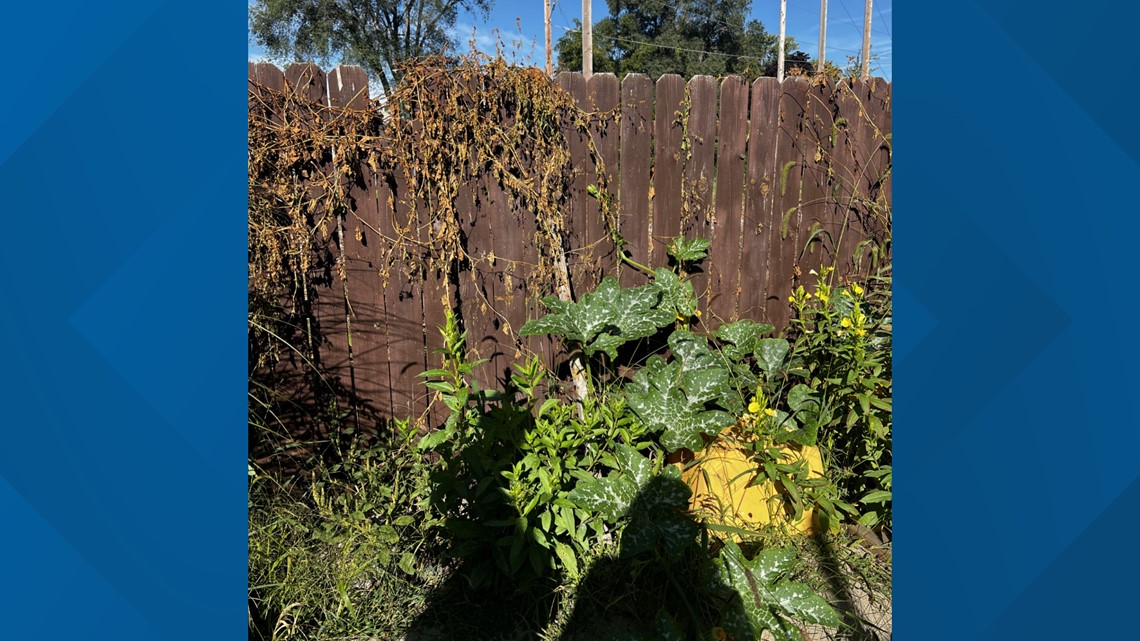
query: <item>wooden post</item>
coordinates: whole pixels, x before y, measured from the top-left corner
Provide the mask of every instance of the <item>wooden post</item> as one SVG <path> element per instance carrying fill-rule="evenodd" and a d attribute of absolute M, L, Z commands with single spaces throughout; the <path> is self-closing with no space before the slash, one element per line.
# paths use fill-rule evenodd
<path fill-rule="evenodd" d="M 553 77 L 551 30 L 551 15 L 552 9 L 551 4 L 551 0 L 544 0 L 544 19 L 545 41 L 546 65 L 546 72 L 548 76 Z"/>
<path fill-rule="evenodd" d="M 781 0 L 780 7 L 778 54 L 777 79 L 781 82 L 784 78 L 785 70 L 785 61 L 786 53 L 785 49 L 786 31 L 786 4 L 787 0 Z"/>
<path fill-rule="evenodd" d="M 592 38 L 592 28 L 591 5 L 592 0 L 582 0 L 582 24 L 583 64 L 582 66 L 584 78 L 588 81 L 592 74 L 592 51 L 593 47 Z"/>
<path fill-rule="evenodd" d="M 827 11 L 827 0 L 821 0 L 820 30 L 819 37 L 819 50 L 817 62 L 817 73 L 823 73 L 825 66 L 825 47 L 826 33 Z"/>
<path fill-rule="evenodd" d="M 861 78 L 865 80 L 869 79 L 870 39 L 871 41 L 871 24 L 872 0 L 866 0 L 865 6 L 865 10 L 861 65 Z"/>

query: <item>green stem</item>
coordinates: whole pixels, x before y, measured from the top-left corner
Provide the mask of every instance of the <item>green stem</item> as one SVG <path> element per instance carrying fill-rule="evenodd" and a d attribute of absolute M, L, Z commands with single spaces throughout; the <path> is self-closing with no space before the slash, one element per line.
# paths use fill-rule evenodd
<path fill-rule="evenodd" d="M 619 256 L 622 261 L 650 276 L 654 276 L 655 272 L 649 268 L 631 259 L 624 250 L 619 250 Z"/>

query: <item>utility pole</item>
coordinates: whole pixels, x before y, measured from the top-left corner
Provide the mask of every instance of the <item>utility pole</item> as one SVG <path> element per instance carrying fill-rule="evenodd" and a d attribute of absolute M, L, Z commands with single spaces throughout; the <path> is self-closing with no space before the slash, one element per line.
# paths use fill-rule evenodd
<path fill-rule="evenodd" d="M 786 29 L 786 4 L 787 0 L 781 0 L 780 4 L 779 23 L 778 57 L 777 76 L 778 80 L 782 83 L 785 73 L 785 61 L 786 53 L 785 49 Z"/>
<path fill-rule="evenodd" d="M 820 30 L 819 39 L 819 52 L 817 62 L 817 73 L 823 73 L 825 66 L 825 45 L 826 33 L 827 11 L 827 0 L 821 0 Z"/>
<path fill-rule="evenodd" d="M 868 80 L 870 76 L 869 71 L 871 28 L 872 0 L 866 0 L 863 35 L 861 67 L 861 79 Z"/>
<path fill-rule="evenodd" d="M 552 51 L 551 34 L 551 17 L 552 9 L 551 0 L 544 0 L 545 51 L 546 55 L 546 71 L 547 75 L 553 77 Z"/>
<path fill-rule="evenodd" d="M 583 63 L 582 67 L 584 77 L 588 80 L 592 74 L 592 51 L 593 47 L 592 38 L 591 0 L 582 0 L 582 15 Z"/>

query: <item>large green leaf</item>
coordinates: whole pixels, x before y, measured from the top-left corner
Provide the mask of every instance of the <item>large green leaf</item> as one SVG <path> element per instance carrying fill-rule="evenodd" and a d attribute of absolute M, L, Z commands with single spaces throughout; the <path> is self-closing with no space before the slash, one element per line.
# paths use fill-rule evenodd
<path fill-rule="evenodd" d="M 686 637 L 682 630 L 670 614 L 663 608 L 658 610 L 655 620 L 658 637 L 661 641 L 685 641 Z"/>
<path fill-rule="evenodd" d="M 696 262 L 707 258 L 707 251 L 711 245 L 711 241 L 707 238 L 699 237 L 689 240 L 682 237 L 677 237 L 669 246 L 667 250 L 670 255 L 679 262 Z"/>
<path fill-rule="evenodd" d="M 807 385 L 797 384 L 789 392 L 787 396 L 788 407 L 794 411 L 794 419 L 784 416 L 782 412 L 778 416 L 783 419 L 779 426 L 781 430 L 773 437 L 776 443 L 794 442 L 806 446 L 812 446 L 816 445 L 819 430 L 830 418 L 830 414 L 822 406 L 818 396 Z"/>
<path fill-rule="evenodd" d="M 543 299 L 543 303 L 551 312 L 541 318 L 529 321 L 520 330 L 520 335 L 553 335 L 579 345 L 589 357 L 601 351 L 616 359 L 617 347 L 628 341 L 650 336 L 673 321 L 676 315 L 662 304 L 662 289 L 655 284 L 632 288 L 622 288 L 614 278 L 606 277 L 594 292 L 584 294 L 578 302 L 566 302 L 552 296 Z"/>
<path fill-rule="evenodd" d="M 709 348 L 707 339 L 686 330 L 679 330 L 673 332 L 668 339 L 668 344 L 673 353 L 674 357 L 680 360 L 686 370 L 693 371 L 714 368 L 720 366 L 721 361 L 717 358 Z"/>
<path fill-rule="evenodd" d="M 699 526 L 686 516 L 691 489 L 681 480 L 679 468 L 667 466 L 658 474 L 654 474 L 652 462 L 632 447 L 621 445 L 616 448 L 613 458 L 618 467 L 606 477 L 581 479 L 567 497 L 580 508 L 599 514 L 611 524 L 624 518 L 629 519 L 621 538 L 621 556 L 633 556 L 656 549 L 660 543 L 669 555 L 678 557 L 695 539 Z"/>
<path fill-rule="evenodd" d="M 715 335 L 724 345 L 724 352 L 729 361 L 738 361 L 754 353 L 757 347 L 760 336 L 775 329 L 772 325 L 757 323 L 749 319 L 743 319 L 732 323 L 723 325 L 717 330 Z"/>
<path fill-rule="evenodd" d="M 690 373 L 687 378 L 681 363 L 677 361 L 667 362 L 655 355 L 636 376 L 627 389 L 626 395 L 631 410 L 651 429 L 661 433 L 661 443 L 669 452 L 683 448 L 699 450 L 703 444 L 701 434 L 714 435 L 735 421 L 732 415 L 720 410 L 706 408 L 706 402 L 727 390 L 727 371 L 717 374 L 712 367 L 697 371 L 705 374 Z"/>
<path fill-rule="evenodd" d="M 740 604 L 751 628 L 749 636 L 759 638 L 762 630 L 769 630 L 776 639 L 799 641 L 799 633 L 788 617 L 803 622 L 839 628 L 840 620 L 834 609 L 806 585 L 786 580 L 782 577 L 792 568 L 795 560 L 794 552 L 786 549 L 765 550 L 749 561 L 734 542 L 728 541 L 717 560 L 719 579 L 727 583 L 740 596 Z"/>
<path fill-rule="evenodd" d="M 653 551 L 660 543 L 668 556 L 678 559 L 694 541 L 700 528 L 687 514 L 688 502 L 692 490 L 681 479 L 680 469 L 667 465 L 660 473 L 638 488 L 636 497 L 629 511 L 630 521 L 622 533 L 620 554 L 625 558 Z"/>
<path fill-rule="evenodd" d="M 658 268 L 655 272 L 653 286 L 657 287 L 662 297 L 662 307 L 671 311 L 675 316 L 686 318 L 695 315 L 697 308 L 697 303 L 691 281 L 679 279 L 677 275 L 668 269 Z"/>
<path fill-rule="evenodd" d="M 583 509 L 599 514 L 612 523 L 627 515 L 641 488 L 648 484 L 653 475 L 651 462 L 633 448 L 626 445 L 618 445 L 614 454 L 615 461 L 618 465 L 618 470 L 601 479 L 591 477 L 580 479 L 573 490 L 567 494 L 567 498 Z"/>
<path fill-rule="evenodd" d="M 762 370 L 769 374 L 780 370 L 783 365 L 789 349 L 789 345 L 787 340 L 779 338 L 758 339 L 754 353 Z"/>

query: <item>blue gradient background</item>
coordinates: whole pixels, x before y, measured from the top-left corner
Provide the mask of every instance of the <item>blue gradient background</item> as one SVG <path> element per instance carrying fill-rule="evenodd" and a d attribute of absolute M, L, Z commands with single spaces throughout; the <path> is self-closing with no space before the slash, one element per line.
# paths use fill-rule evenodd
<path fill-rule="evenodd" d="M 1137 387 L 1134 288 L 1137 254 L 1127 246 L 1138 232 L 1135 186 L 1139 183 L 1140 134 L 1129 98 L 1135 6 L 1012 1 L 901 4 L 892 28 L 901 57 L 895 60 L 894 113 L 895 154 L 896 424 L 895 632 L 900 639 L 963 640 L 1138 638 L 1127 614 L 1134 608 L 1135 578 L 1140 567 L 1134 541 L 1140 500 L 1140 430 L 1130 408 Z"/>
<path fill-rule="evenodd" d="M 0 322 L 7 344 L 0 452 L 0 532 L 0 607 L 5 638 L 245 639 L 245 158 L 246 12 L 241 3 L 128 2 L 95 4 L 67 1 L 7 6 L 0 45 L 8 70 L 0 89 L 6 115 L 0 131 L 0 203 L 6 223 Z M 1140 135 L 1129 99 L 1132 32 L 1140 10 L 1123 5 L 969 0 L 957 3 L 907 3 L 892 18 L 900 57 L 895 64 L 896 357 L 895 633 L 908 640 L 1126 638 L 1140 556 L 1133 550 L 1140 499 L 1140 431 L 1129 407 L 1137 386 L 1133 240 L 1138 226 L 1132 185 L 1139 183 Z"/>
<path fill-rule="evenodd" d="M 4 214 L 0 323 L 6 347 L 0 421 L 0 537 L 0 638 L 14 640 L 72 638 L 203 640 L 246 638 L 246 545 L 245 254 L 246 10 L 242 4 L 141 1 L 94 3 L 67 1 L 50 3 L 9 3 L 0 22 L 0 52 L 8 70 L 0 84 L 5 123 L 0 128 L 0 209 Z"/>

